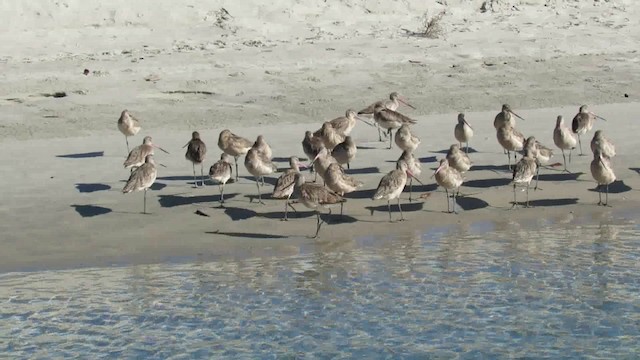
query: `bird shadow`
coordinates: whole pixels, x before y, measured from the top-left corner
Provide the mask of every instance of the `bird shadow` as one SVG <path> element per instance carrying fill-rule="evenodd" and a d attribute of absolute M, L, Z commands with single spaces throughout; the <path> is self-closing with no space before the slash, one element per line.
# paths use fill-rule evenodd
<path fill-rule="evenodd" d="M 165 176 L 161 177 L 157 177 L 157 180 L 174 181 L 189 181 L 189 180 L 193 181 L 193 176 Z M 200 182 L 200 178 L 198 175 L 197 180 L 198 178 L 198 182 Z"/>
<path fill-rule="evenodd" d="M 208 234 L 222 235 L 232 237 L 248 238 L 255 239 L 278 239 L 287 238 L 287 236 L 270 234 L 258 233 L 235 232 L 226 232 L 217 231 L 205 232 L 205 233 Z"/>
<path fill-rule="evenodd" d="M 401 203 L 402 211 L 405 212 L 413 212 L 422 210 L 424 206 L 424 202 L 420 201 L 420 202 L 405 203 Z M 388 208 L 387 204 L 375 206 L 370 206 L 364 207 L 370 211 L 372 216 L 376 211 L 381 212 L 388 212 Z M 395 204 L 391 203 L 391 212 L 399 212 L 397 201 Z"/>
<path fill-rule="evenodd" d="M 635 168 L 631 167 L 633 168 L 628 168 L 633 171 L 634 171 L 638 174 L 640 175 L 640 168 Z"/>
<path fill-rule="evenodd" d="M 314 211 L 297 211 L 290 210 L 288 213 L 288 219 L 307 218 L 315 215 Z M 284 218 L 284 211 L 275 211 L 271 212 L 261 213 L 260 216 L 265 218 L 272 219 L 277 219 L 279 220 Z"/>
<path fill-rule="evenodd" d="M 274 157 L 273 159 L 272 157 L 272 162 L 284 162 L 289 163 L 290 159 L 289 157 Z M 298 160 L 302 161 L 301 159 Z"/>
<path fill-rule="evenodd" d="M 56 157 L 63 158 L 70 158 L 74 159 L 89 158 L 101 157 L 104 156 L 104 151 L 95 151 L 97 152 L 77 153 L 60 155 L 56 155 Z"/>
<path fill-rule="evenodd" d="M 93 205 L 74 205 L 71 205 L 76 211 L 81 216 L 84 218 L 88 217 L 92 217 L 106 214 L 112 212 L 112 209 L 104 207 Z"/>
<path fill-rule="evenodd" d="M 430 152 L 442 154 L 446 154 L 449 152 L 449 148 L 445 149 L 437 151 L 432 151 Z M 467 151 L 467 153 L 477 153 L 480 152 L 471 147 L 469 147 Z M 463 152 L 465 149 L 464 145 L 463 147 L 460 148 Z"/>
<path fill-rule="evenodd" d="M 430 163 L 437 162 L 437 160 L 436 156 L 431 156 L 427 157 L 422 157 L 417 159 L 422 163 Z"/>
<path fill-rule="evenodd" d="M 542 181 L 574 181 L 578 179 L 578 177 L 584 174 L 583 172 L 572 173 L 562 172 L 564 173 L 546 174 L 540 174 L 539 176 L 539 180 Z"/>
<path fill-rule="evenodd" d="M 425 184 L 422 185 L 418 184 L 417 185 L 415 181 L 414 182 L 411 189 L 413 193 L 420 192 L 428 192 L 435 191 L 438 187 L 437 183 Z M 404 192 L 408 192 L 410 190 L 409 185 L 405 186 Z"/>
<path fill-rule="evenodd" d="M 475 210 L 485 208 L 489 206 L 488 202 L 481 199 L 469 196 L 457 196 L 456 199 L 456 203 L 464 210 Z"/>
<path fill-rule="evenodd" d="M 535 207 L 547 207 L 554 206 L 573 205 L 578 203 L 578 198 L 560 198 L 558 199 L 546 199 L 530 200 L 529 202 L 530 206 Z M 518 202 L 518 206 L 519 205 L 525 206 L 525 202 Z"/>
<path fill-rule="evenodd" d="M 339 213 L 335 213 L 335 210 L 332 214 L 326 213 L 321 213 L 320 217 L 325 223 L 330 225 L 333 224 L 354 223 L 358 221 L 359 220 L 351 216 L 345 214 L 341 215 Z"/>
<path fill-rule="evenodd" d="M 490 171 L 507 172 L 511 172 L 511 171 L 508 166 L 509 165 L 473 165 L 470 170 L 473 171 L 479 171 L 486 170 Z"/>
<path fill-rule="evenodd" d="M 345 198 L 350 199 L 371 199 L 375 193 L 376 189 L 362 189 L 364 190 L 359 190 L 355 191 L 345 194 Z"/>
<path fill-rule="evenodd" d="M 358 145 L 355 147 L 359 150 L 368 150 L 379 149 L 376 147 L 368 146 L 364 146 Z"/>
<path fill-rule="evenodd" d="M 258 216 L 258 213 L 253 210 L 243 208 L 231 207 L 225 207 L 224 211 L 226 215 L 230 217 L 232 221 L 245 220 Z"/>
<path fill-rule="evenodd" d="M 163 183 L 160 183 L 156 182 L 150 187 L 150 191 L 151 190 L 157 191 L 162 189 L 166 187 L 167 187 L 167 185 Z"/>
<path fill-rule="evenodd" d="M 492 179 L 485 179 L 471 180 L 464 183 L 464 187 L 482 188 L 486 188 L 503 186 L 507 185 L 511 183 L 511 179 L 507 178 L 496 178 Z"/>
<path fill-rule="evenodd" d="M 363 168 L 358 168 L 344 169 L 345 173 L 350 175 L 363 174 L 372 174 L 379 173 L 380 169 L 377 167 L 367 167 Z"/>
<path fill-rule="evenodd" d="M 611 194 L 615 194 L 627 192 L 632 190 L 632 188 L 624 183 L 622 180 L 617 180 L 610 184 L 609 183 L 608 192 Z M 592 189 L 588 190 L 592 192 L 597 192 L 601 189 L 603 193 L 605 189 L 605 185 L 599 185 Z"/>
<path fill-rule="evenodd" d="M 99 191 L 103 191 L 110 190 L 111 186 L 106 184 L 98 183 L 76 183 L 75 186 L 77 190 L 81 193 L 90 193 Z"/>
<path fill-rule="evenodd" d="M 265 185 L 267 184 L 275 186 L 276 182 L 277 182 L 277 178 L 271 177 L 266 177 L 265 175 L 264 180 Z M 239 177 L 250 181 L 255 183 L 255 178 L 252 176 L 241 176 Z"/>
<path fill-rule="evenodd" d="M 161 206 L 167 208 L 194 204 L 201 203 L 211 202 L 215 202 L 219 203 L 220 199 L 220 195 L 205 195 L 191 196 L 169 195 L 160 195 L 158 200 Z M 235 197 L 238 193 L 225 194 L 225 200 Z"/>
<path fill-rule="evenodd" d="M 259 196 L 256 194 L 247 194 L 243 196 L 246 198 L 248 198 L 251 203 L 255 201 L 258 202 L 259 198 Z M 268 200 L 273 199 L 272 194 L 269 192 L 264 192 L 266 193 L 262 193 L 260 197 L 262 200 Z"/>

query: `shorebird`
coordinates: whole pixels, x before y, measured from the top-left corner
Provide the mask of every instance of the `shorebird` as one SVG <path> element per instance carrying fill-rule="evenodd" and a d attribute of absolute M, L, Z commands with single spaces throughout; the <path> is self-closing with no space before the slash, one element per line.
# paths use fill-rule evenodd
<path fill-rule="evenodd" d="M 447 212 L 452 213 L 456 213 L 455 207 L 456 203 L 456 192 L 459 192 L 459 189 L 463 182 L 463 178 L 459 171 L 454 168 L 450 166 L 448 160 L 445 158 L 440 160 L 440 166 L 435 170 L 434 174 L 437 184 L 445 188 L 447 203 Z M 449 203 L 449 199 L 448 190 L 452 190 L 453 210 L 452 212 Z"/>
<path fill-rule="evenodd" d="M 271 147 L 268 144 L 264 139 L 264 135 L 259 135 L 253 145 L 254 150 L 255 149 L 262 154 L 267 158 L 272 161 L 273 156 Z M 264 186 L 264 179 L 262 176 L 261 179 L 262 186 Z"/>
<path fill-rule="evenodd" d="M 563 155 L 564 171 L 568 172 L 567 167 L 567 163 L 566 159 L 565 150 L 569 150 L 569 162 L 571 162 L 571 154 L 573 150 L 577 144 L 577 140 L 575 136 L 570 129 L 565 126 L 563 116 L 559 115 L 557 119 L 553 134 L 553 139 L 556 146 L 561 149 Z"/>
<path fill-rule="evenodd" d="M 539 171 L 542 164 L 547 164 L 550 160 L 553 155 L 552 150 L 547 147 L 543 145 L 532 136 L 530 136 L 525 142 L 523 148 L 523 152 L 529 151 L 532 155 L 536 162 L 536 183 L 534 187 L 534 191 L 538 189 L 539 176 Z"/>
<path fill-rule="evenodd" d="M 323 186 L 306 182 L 304 176 L 299 173 L 296 176 L 295 191 L 297 194 L 298 201 L 308 208 L 315 210 L 317 217 L 317 225 L 316 232 L 313 238 L 317 238 L 322 224 L 320 217 L 320 210 L 324 208 L 329 210 L 329 215 L 331 215 L 331 207 L 346 202 L 346 199 L 327 188 Z"/>
<path fill-rule="evenodd" d="M 602 130 L 597 130 L 592 138 L 590 146 L 593 153 L 595 154 L 596 151 L 599 151 L 603 157 L 610 159 L 616 155 L 615 148 L 614 144 L 607 138 L 604 135 Z"/>
<path fill-rule="evenodd" d="M 300 163 L 298 157 L 292 156 L 289 160 L 290 168 L 283 173 L 277 180 L 272 194 L 272 198 L 277 199 L 286 199 L 284 216 L 280 221 L 288 221 L 288 206 L 295 210 L 289 201 L 294 191 L 296 180 L 296 175 L 300 174 Z"/>
<path fill-rule="evenodd" d="M 231 156 L 225 153 L 222 153 L 219 161 L 218 161 L 211 166 L 209 170 L 209 174 L 210 178 L 219 184 L 220 194 L 220 203 L 223 204 L 224 202 L 224 187 L 227 181 L 231 178 L 232 174 Z"/>
<path fill-rule="evenodd" d="M 357 119 L 365 123 L 370 126 L 376 126 L 372 124 L 357 116 L 356 112 L 352 109 L 348 109 L 345 114 L 345 116 L 342 116 L 329 121 L 330 125 L 342 136 L 348 136 L 356 125 Z"/>
<path fill-rule="evenodd" d="M 404 161 L 407 163 L 408 169 L 413 176 L 408 177 L 409 185 L 409 201 L 412 202 L 412 181 L 414 176 L 417 177 L 421 175 L 422 170 L 420 161 L 416 158 L 412 152 L 403 151 L 397 162 L 400 161 Z"/>
<path fill-rule="evenodd" d="M 207 149 L 205 143 L 201 140 L 199 132 L 193 130 L 191 140 L 186 144 L 182 147 L 188 147 L 184 157 L 192 163 L 194 180 L 194 186 L 198 187 L 197 179 L 196 178 L 195 165 L 198 164 L 201 166 L 201 178 L 202 186 L 204 186 L 204 177 L 203 164 L 205 157 Z"/>
<path fill-rule="evenodd" d="M 318 154 L 324 146 L 322 139 L 313 135 L 312 131 L 306 131 L 305 136 L 302 142 L 303 151 L 309 160 L 314 159 Z M 310 172 L 314 172 L 313 162 L 309 167 Z M 317 178 L 317 172 L 315 172 L 315 176 L 313 182 L 316 182 Z"/>
<path fill-rule="evenodd" d="M 523 149 L 525 139 L 524 135 L 517 130 L 507 122 L 497 130 L 497 139 L 500 144 L 506 152 L 508 157 L 508 166 L 511 170 L 510 157 L 510 153 L 514 151 L 514 163 L 517 156 L 516 152 Z"/>
<path fill-rule="evenodd" d="M 391 145 L 392 137 L 391 139 L 392 130 L 400 128 L 403 124 L 416 124 L 417 121 L 395 111 L 387 109 L 382 105 L 376 105 L 374 112 L 374 119 L 377 124 L 382 128 L 386 129 L 389 136 L 389 149 L 391 149 Z"/>
<path fill-rule="evenodd" d="M 313 135 L 322 139 L 324 145 L 330 152 L 336 146 L 344 141 L 345 136 L 341 134 L 335 129 L 332 126 L 329 122 L 325 122 L 320 129 L 316 131 Z"/>
<path fill-rule="evenodd" d="M 580 156 L 584 155 L 582 151 L 581 142 L 581 136 L 592 129 L 594 123 L 596 118 L 606 121 L 607 120 L 599 116 L 588 110 L 588 105 L 583 105 L 579 107 L 579 111 L 574 117 L 572 121 L 572 129 L 573 133 L 577 134 L 580 148 Z"/>
<path fill-rule="evenodd" d="M 387 199 L 388 205 L 389 221 L 392 222 L 391 213 L 390 201 L 396 198 L 401 217 L 398 221 L 404 221 L 404 219 L 400 203 L 400 196 L 402 193 L 406 184 L 408 176 L 414 177 L 419 183 L 421 183 L 410 171 L 407 162 L 403 160 L 399 160 L 396 165 L 396 169 L 389 172 L 380 181 L 376 191 L 371 200 Z"/>
<path fill-rule="evenodd" d="M 408 123 L 404 123 L 396 132 L 395 137 L 395 143 L 401 150 L 406 151 L 413 152 L 418 146 L 421 142 L 420 139 L 411 132 L 410 126 Z"/>
<path fill-rule="evenodd" d="M 404 99 L 396 92 L 392 92 L 389 96 L 389 99 L 377 101 L 368 106 L 357 113 L 359 115 L 374 115 L 376 106 L 381 105 L 387 109 L 394 111 L 398 109 L 401 103 L 415 110 L 415 107 L 410 104 Z M 379 136 L 379 141 L 382 141 L 380 126 L 377 124 Z"/>
<path fill-rule="evenodd" d="M 136 135 L 140 131 L 141 127 L 138 120 L 134 117 L 126 109 L 122 111 L 117 123 L 118 128 L 125 137 L 127 148 L 127 153 L 129 150 L 128 137 Z"/>
<path fill-rule="evenodd" d="M 511 126 L 515 128 L 515 120 L 514 116 L 522 120 L 526 120 L 514 112 L 513 112 L 508 104 L 503 104 L 501 112 L 496 115 L 494 121 L 494 127 L 496 130 L 502 127 L 506 124 L 510 124 Z"/>
<path fill-rule="evenodd" d="M 337 163 L 337 161 L 329 152 L 326 147 L 322 147 L 320 151 L 312 161 L 311 163 L 314 167 L 315 172 L 322 178 L 326 185 L 326 180 L 325 178 L 326 172 L 329 166 L 333 163 Z"/>
<path fill-rule="evenodd" d="M 608 186 L 616 180 L 616 177 L 611 166 L 610 160 L 606 157 L 597 149 L 594 153 L 594 158 L 590 165 L 590 169 L 593 177 L 596 181 L 598 185 L 599 200 L 598 205 L 608 206 Z M 603 185 L 605 186 L 606 192 L 605 202 L 603 204 L 601 194 Z"/>
<path fill-rule="evenodd" d="M 140 166 L 145 163 L 147 155 L 154 155 L 154 148 L 157 148 L 164 152 L 168 154 L 168 152 L 157 145 L 153 144 L 151 136 L 145 136 L 142 144 L 134 148 L 129 154 L 123 165 L 125 169 L 129 168 L 133 169 Z"/>
<path fill-rule="evenodd" d="M 456 170 L 461 173 L 468 171 L 471 167 L 472 163 L 467 153 L 461 150 L 460 145 L 456 144 L 452 144 L 449 149 L 447 153 L 446 158 L 450 167 Z"/>
<path fill-rule="evenodd" d="M 239 156 L 245 155 L 252 146 L 252 142 L 245 138 L 233 134 L 230 130 L 226 129 L 219 133 L 218 146 L 223 152 L 228 154 L 234 157 L 235 163 L 236 172 L 235 177 L 238 182 L 238 163 L 237 161 Z"/>
<path fill-rule="evenodd" d="M 127 181 L 122 191 L 124 193 L 129 193 L 135 191 L 144 191 L 143 209 L 143 213 L 146 214 L 146 194 L 148 189 L 152 186 L 156 179 L 157 175 L 157 169 L 152 155 L 147 155 L 145 159 L 145 163 L 134 170 Z"/>
<path fill-rule="evenodd" d="M 531 150 L 532 149 L 525 149 L 524 156 L 518 162 L 515 166 L 513 170 L 513 174 L 512 181 L 513 186 L 514 202 L 512 208 L 517 208 L 516 191 L 516 186 L 526 184 L 526 203 L 525 207 L 529 207 L 529 189 L 530 183 L 534 176 L 537 172 L 537 163 Z"/>
<path fill-rule="evenodd" d="M 353 192 L 364 185 L 364 183 L 356 179 L 351 176 L 345 174 L 343 169 L 340 165 L 336 163 L 331 163 L 328 168 L 325 175 L 326 185 L 328 188 L 341 196 L 343 196 L 347 193 Z M 343 203 L 341 203 L 341 208 L 340 213 L 342 217 L 343 211 Z"/>
<path fill-rule="evenodd" d="M 253 175 L 255 180 L 258 191 L 258 203 L 265 204 L 261 198 L 260 185 L 258 179 L 266 175 L 269 175 L 277 171 L 277 168 L 265 154 L 261 152 L 254 148 L 250 148 L 247 153 L 245 157 L 244 163 L 249 173 Z"/>
<path fill-rule="evenodd" d="M 454 129 L 454 135 L 459 144 L 461 149 L 462 143 L 466 143 L 465 149 L 465 153 L 468 153 L 469 145 L 469 141 L 473 136 L 473 129 L 467 121 L 466 121 L 464 113 L 459 113 L 457 119 L 458 123 L 456 125 Z"/>
<path fill-rule="evenodd" d="M 346 136 L 344 141 L 336 146 L 332 151 L 331 154 L 336 160 L 338 164 L 342 165 L 346 164 L 348 169 L 350 169 L 350 163 L 354 158 L 357 152 L 357 148 L 355 143 L 350 136 Z"/>

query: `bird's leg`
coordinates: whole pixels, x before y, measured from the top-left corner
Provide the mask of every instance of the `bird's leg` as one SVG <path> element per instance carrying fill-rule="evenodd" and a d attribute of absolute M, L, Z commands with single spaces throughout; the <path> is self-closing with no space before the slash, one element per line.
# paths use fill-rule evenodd
<path fill-rule="evenodd" d="M 604 207 L 605 206 L 609 206 L 608 203 L 608 183 L 606 186 L 605 201 Z"/>
<path fill-rule="evenodd" d="M 289 197 L 287 200 L 287 204 L 290 208 L 291 206 L 292 211 L 293 209 L 296 214 L 297 214 L 297 211 L 293 206 L 291 202 L 289 202 Z"/>
<path fill-rule="evenodd" d="M 193 170 L 194 186 L 195 187 L 197 188 L 198 186 L 196 178 L 195 165 L 195 163 L 192 163 Z"/>
<path fill-rule="evenodd" d="M 258 195 L 259 203 L 264 205 L 265 203 L 262 201 L 261 196 L 260 187 L 259 183 L 258 178 L 259 177 L 255 176 L 254 177 L 256 184 L 256 186 L 258 191 Z"/>
<path fill-rule="evenodd" d="M 236 177 L 235 179 L 237 183 L 239 179 L 238 170 L 238 164 L 237 159 L 238 161 L 238 156 L 236 156 L 234 157 L 235 161 Z"/>
<path fill-rule="evenodd" d="M 451 212 L 450 209 L 449 199 L 448 190 L 449 189 L 445 188 L 446 195 L 447 205 L 447 212 L 449 213 Z"/>
<path fill-rule="evenodd" d="M 378 130 L 379 136 L 379 141 L 382 142 L 383 140 L 382 141 L 382 137 L 381 133 L 382 135 L 381 129 L 378 123 L 376 123 L 376 126 Z"/>
<path fill-rule="evenodd" d="M 410 190 L 409 201 L 412 202 L 412 178 L 414 177 L 410 177 L 409 180 L 409 186 Z"/>
<path fill-rule="evenodd" d="M 264 176 L 262 176 L 260 177 L 261 181 L 261 185 L 264 186 L 265 185 L 264 180 Z"/>
<path fill-rule="evenodd" d="M 537 166 L 536 169 L 536 183 L 534 189 L 534 191 L 537 191 L 538 187 L 539 175 L 540 166 Z"/>
<path fill-rule="evenodd" d="M 347 169 L 350 169 L 350 164 L 351 163 L 347 162 Z"/>
<path fill-rule="evenodd" d="M 516 190 L 516 185 L 514 181 L 513 187 L 514 201 L 512 206 L 512 210 L 514 208 L 517 208 Z"/>
<path fill-rule="evenodd" d="M 288 214 L 288 198 L 285 202 L 285 209 L 284 218 L 281 219 L 281 221 L 288 221 L 287 212 Z"/>
<path fill-rule="evenodd" d="M 127 153 L 131 152 L 130 151 L 130 148 L 128 142 L 128 137 L 125 135 L 126 144 L 127 148 Z"/>
<path fill-rule="evenodd" d="M 599 201 L 597 205 L 599 205 L 599 206 L 603 204 L 602 201 L 601 192 L 602 188 L 600 184 L 597 185 L 597 189 L 599 196 Z"/>
<path fill-rule="evenodd" d="M 205 186 L 204 181 L 205 181 L 204 177 L 203 168 L 203 163 L 201 163 L 201 180 L 203 188 Z"/>
<path fill-rule="evenodd" d="M 403 221 L 405 220 L 403 216 L 403 213 L 401 207 L 400 200 L 400 196 L 398 196 L 397 204 L 400 212 L 401 218 L 400 217 L 399 221 Z"/>
<path fill-rule="evenodd" d="M 579 133 L 578 135 L 580 150 L 580 156 L 583 156 L 584 155 L 582 149 L 581 142 L 581 138 Z"/>
<path fill-rule="evenodd" d="M 392 222 L 391 214 L 390 201 L 389 199 L 388 201 L 388 209 L 389 217 L 389 221 Z"/>
<path fill-rule="evenodd" d="M 320 214 L 319 211 L 316 210 L 317 220 L 317 227 L 315 235 L 313 237 L 314 239 L 318 237 L 319 232 L 321 224 L 320 218 Z"/>
<path fill-rule="evenodd" d="M 571 163 L 572 151 L 572 149 L 570 149 L 569 152 L 569 163 Z"/>
<path fill-rule="evenodd" d="M 143 203 L 143 214 L 144 214 L 148 213 L 146 211 L 146 199 L 147 189 L 144 190 Z"/>
<path fill-rule="evenodd" d="M 223 204 L 224 202 L 224 183 L 220 185 L 219 184 L 220 194 L 221 194 L 220 203 Z"/>
<path fill-rule="evenodd" d="M 567 167 L 566 157 L 565 154 L 564 149 L 561 149 L 563 157 L 564 169 L 565 172 L 568 172 Z"/>
<path fill-rule="evenodd" d="M 456 214 L 457 214 L 455 207 L 456 207 L 456 194 L 454 190 L 453 192 L 453 213 Z"/>
<path fill-rule="evenodd" d="M 344 202 L 341 202 L 340 205 L 340 217 L 343 218 L 343 206 Z"/>
<path fill-rule="evenodd" d="M 466 141 L 465 153 L 468 154 L 469 147 L 469 143 L 467 142 Z"/>
<path fill-rule="evenodd" d="M 313 182 L 315 183 L 317 180 L 317 171 L 314 171 L 314 178 Z"/>
<path fill-rule="evenodd" d="M 509 150 L 505 150 L 507 151 L 508 161 L 508 167 L 511 171 L 510 156 L 510 152 Z"/>
<path fill-rule="evenodd" d="M 389 142 L 389 146 L 388 149 L 391 149 L 392 147 L 392 130 L 390 129 L 388 129 Z"/>
<path fill-rule="evenodd" d="M 529 202 L 529 185 L 531 184 L 527 183 L 526 194 L 526 206 L 524 207 L 530 207 Z"/>

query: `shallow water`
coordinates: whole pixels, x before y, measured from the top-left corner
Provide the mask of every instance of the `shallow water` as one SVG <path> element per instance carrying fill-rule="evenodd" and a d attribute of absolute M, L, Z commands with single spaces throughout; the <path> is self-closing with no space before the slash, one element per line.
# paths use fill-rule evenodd
<path fill-rule="evenodd" d="M 111 268 L 5 274 L 0 276 L 0 354 L 9 358 L 223 358 L 426 358 L 494 358 L 498 357 L 629 358 L 640 352 L 640 232 L 635 215 L 604 215 L 592 217 L 539 220 L 528 224 L 483 222 L 464 227 L 432 228 L 408 238 L 383 239 L 363 238 L 350 241 L 329 241 L 312 248 L 302 248 L 298 256 L 202 263 L 149 265 Z"/>

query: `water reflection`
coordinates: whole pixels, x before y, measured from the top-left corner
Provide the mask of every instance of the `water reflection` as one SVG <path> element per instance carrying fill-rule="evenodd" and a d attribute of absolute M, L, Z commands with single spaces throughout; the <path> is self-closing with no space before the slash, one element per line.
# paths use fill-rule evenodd
<path fill-rule="evenodd" d="M 640 351 L 640 271 L 639 232 L 636 224 L 607 211 L 581 216 L 572 215 L 523 223 L 508 220 L 432 228 L 395 239 L 360 238 L 347 241 L 332 239 L 298 250 L 295 256 L 184 264 L 170 264 L 1 275 L 0 282 L 0 351 L 11 358 L 42 357 L 93 357 L 100 353 L 112 358 L 167 358 L 177 355 L 211 358 L 253 358 L 271 355 L 286 357 L 316 356 L 345 358 L 452 357 L 461 352 L 467 357 L 625 357 Z"/>

